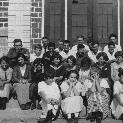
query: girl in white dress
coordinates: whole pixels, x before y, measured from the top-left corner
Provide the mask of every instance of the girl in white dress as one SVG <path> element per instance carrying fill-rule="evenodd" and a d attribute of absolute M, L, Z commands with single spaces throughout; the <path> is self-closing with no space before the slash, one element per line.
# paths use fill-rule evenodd
<path fill-rule="evenodd" d="M 61 95 L 60 96 L 60 91 L 58 86 L 53 79 L 54 77 L 54 76 L 50 74 L 46 74 L 48 75 L 45 75 L 45 79 L 47 80 L 40 82 L 39 81 L 38 88 L 38 93 L 42 99 L 42 100 L 41 104 L 43 109 L 46 116 L 45 116 L 46 118 L 44 122 L 51 121 L 52 121 L 52 120 L 55 116 L 59 107 L 60 103 Z"/>
<path fill-rule="evenodd" d="M 113 92 L 114 98 L 111 104 L 112 113 L 116 119 L 121 119 L 122 121 L 122 123 L 123 123 L 123 69 L 121 68 L 120 67 L 118 71 L 119 71 L 118 77 L 119 75 L 119 79 L 120 78 L 118 82 L 117 80 L 114 84 L 114 94 Z"/>
<path fill-rule="evenodd" d="M 82 96 L 85 95 L 85 90 L 84 85 L 81 84 L 78 80 L 79 74 L 74 70 L 73 70 L 70 72 L 69 79 L 65 81 L 61 84 L 61 90 L 63 101 L 62 99 L 61 106 L 62 110 L 64 113 L 65 114 L 66 114 L 68 119 L 71 119 L 73 115 L 74 118 L 78 118 L 80 112 L 82 111 L 83 107 L 83 100 L 81 96 L 82 94 Z"/>

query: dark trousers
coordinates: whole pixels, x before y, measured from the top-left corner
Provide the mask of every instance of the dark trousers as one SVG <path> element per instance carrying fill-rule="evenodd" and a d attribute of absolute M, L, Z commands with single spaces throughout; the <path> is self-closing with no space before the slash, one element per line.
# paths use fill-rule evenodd
<path fill-rule="evenodd" d="M 31 85 L 30 83 L 29 95 L 30 101 L 31 99 L 32 103 L 36 103 L 36 100 L 40 101 L 40 96 L 38 94 L 38 83 L 32 83 Z"/>

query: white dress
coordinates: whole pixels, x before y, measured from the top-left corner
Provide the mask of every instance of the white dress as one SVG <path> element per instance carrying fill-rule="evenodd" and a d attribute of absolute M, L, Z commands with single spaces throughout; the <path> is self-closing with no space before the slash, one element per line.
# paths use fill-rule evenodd
<path fill-rule="evenodd" d="M 39 81 L 38 88 L 38 93 L 43 92 L 44 93 L 46 97 L 44 98 L 48 99 L 52 98 L 53 99 L 59 100 L 61 96 L 60 91 L 58 86 L 54 81 L 51 85 L 47 85 L 44 81 L 40 82 Z M 46 115 L 48 110 L 53 109 L 53 112 L 55 115 L 58 108 L 58 105 L 47 104 L 43 99 L 41 102 L 41 104 L 45 115 Z"/>
<path fill-rule="evenodd" d="M 118 119 L 123 112 L 123 106 L 119 105 L 117 101 L 115 100 L 113 100 L 111 104 L 112 114 Z M 123 84 L 122 84 L 118 81 L 117 80 L 114 84 L 114 90 L 113 94 L 116 95 L 116 94 L 120 96 L 121 101 L 123 104 Z"/>
<path fill-rule="evenodd" d="M 81 96 L 74 96 L 73 92 L 72 91 L 70 97 L 68 97 L 62 100 L 61 105 L 61 107 L 63 111 L 65 114 L 78 113 L 81 111 L 82 111 L 83 107 L 83 100 Z M 83 97 L 85 94 L 85 89 L 83 85 L 79 82 L 75 85 L 77 86 L 75 86 L 79 93 L 82 92 Z M 65 80 L 61 85 L 61 93 L 66 92 L 69 88 L 69 86 Z"/>

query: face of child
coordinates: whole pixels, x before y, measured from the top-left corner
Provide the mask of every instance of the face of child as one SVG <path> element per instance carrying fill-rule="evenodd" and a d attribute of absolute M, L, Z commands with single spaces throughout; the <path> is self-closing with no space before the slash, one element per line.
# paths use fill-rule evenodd
<path fill-rule="evenodd" d="M 46 81 L 45 81 L 47 84 L 48 85 L 52 84 L 53 80 L 53 78 L 48 77 Z"/>
<path fill-rule="evenodd" d="M 54 58 L 53 64 L 54 63 L 56 65 L 58 65 L 60 63 L 60 59 L 58 58 Z"/>
<path fill-rule="evenodd" d="M 114 52 L 115 46 L 114 45 L 110 45 L 108 48 L 109 48 L 109 52 L 112 53 Z"/>
<path fill-rule="evenodd" d="M 7 69 L 8 65 L 6 62 L 7 61 L 2 60 L 1 62 L 1 66 L 3 69 Z"/>
<path fill-rule="evenodd" d="M 102 55 L 98 60 L 99 64 L 103 64 L 105 61 Z"/>
<path fill-rule="evenodd" d="M 77 74 L 75 73 L 71 73 L 69 78 L 71 82 L 75 82 L 77 79 Z"/>
<path fill-rule="evenodd" d="M 42 67 L 39 63 L 36 67 L 37 71 L 43 70 L 42 69 Z"/>
<path fill-rule="evenodd" d="M 23 66 L 25 62 L 23 57 L 19 57 L 18 60 L 19 65 L 22 66 Z"/>
<path fill-rule="evenodd" d="M 56 49 L 54 47 L 50 47 L 48 48 L 50 52 L 52 52 Z"/>
<path fill-rule="evenodd" d="M 122 56 L 118 56 L 116 59 L 117 63 L 121 63 L 123 60 Z"/>
<path fill-rule="evenodd" d="M 95 79 L 99 77 L 99 74 L 95 71 L 92 70 L 90 76 L 92 79 Z"/>
<path fill-rule="evenodd" d="M 73 64 L 73 63 L 71 59 L 68 59 L 68 63 L 71 67 Z"/>
<path fill-rule="evenodd" d="M 40 57 L 41 53 L 42 50 L 38 48 L 35 49 L 35 53 L 38 57 L 39 55 Z"/>

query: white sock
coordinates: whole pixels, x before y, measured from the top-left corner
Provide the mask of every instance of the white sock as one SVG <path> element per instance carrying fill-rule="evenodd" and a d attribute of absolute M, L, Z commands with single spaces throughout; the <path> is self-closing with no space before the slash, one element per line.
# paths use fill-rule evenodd
<path fill-rule="evenodd" d="M 78 117 L 79 113 L 75 113 L 75 117 Z"/>
<path fill-rule="evenodd" d="M 71 114 L 67 114 L 68 118 L 71 118 Z"/>

